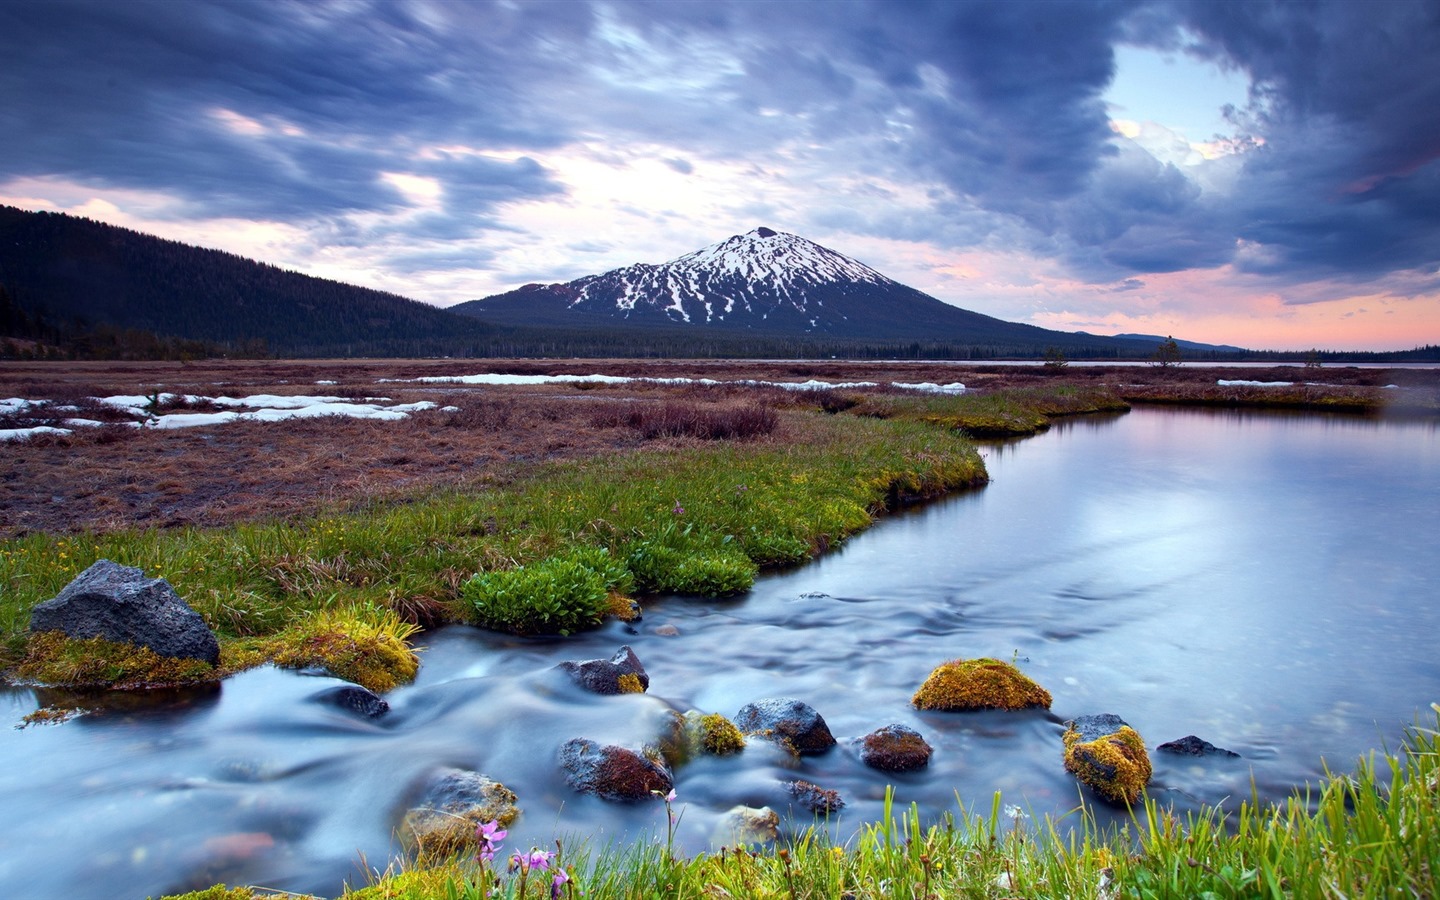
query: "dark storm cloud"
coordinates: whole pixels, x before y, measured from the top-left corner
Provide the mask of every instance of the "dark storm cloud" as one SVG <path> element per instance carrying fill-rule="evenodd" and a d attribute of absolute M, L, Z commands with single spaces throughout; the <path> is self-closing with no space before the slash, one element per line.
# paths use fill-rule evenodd
<path fill-rule="evenodd" d="M 1058 255 L 1080 276 L 1098 281 L 1228 263 L 1295 280 L 1437 265 L 1440 247 L 1440 7 L 1431 0 L 1218 3 L 1207 0 L 723 2 L 235 2 L 11 0 L 0 5 L 0 178 L 53 176 L 95 188 L 151 190 L 176 198 L 175 216 L 248 216 L 297 223 L 343 243 L 411 231 L 425 240 L 455 240 L 501 226 L 506 204 L 564 192 L 545 154 L 583 144 L 596 160 L 607 149 L 622 165 L 630 145 L 660 146 L 663 163 L 698 179 L 714 161 L 847 176 L 846 184 L 923 185 L 929 205 L 872 197 L 818 196 L 801 216 L 833 228 L 959 247 L 1012 240 L 1015 248 Z M 1122 42 L 1183 52 L 1247 74 L 1256 84 L 1250 106 L 1233 111 L 1236 130 L 1256 141 L 1228 195 L 1202 192 L 1190 174 L 1114 137 L 1102 98 L 1115 73 L 1114 46 Z M 394 174 L 432 179 L 439 192 L 422 214 Z M 400 213 L 393 224 L 356 226 L 351 213 Z M 674 219 L 673 209 L 633 210 L 657 223 Z M 735 203 L 764 211 L 773 201 L 759 195 Z"/>
<path fill-rule="evenodd" d="M 397 4 L 170 3 L 164 2 L 89 3 L 57 1 L 0 4 L 0 121 L 6 134 L 24 136 L 0 143 L 0 172 L 12 176 L 61 176 L 94 186 L 165 190 L 179 195 L 190 214 L 254 216 L 293 220 L 336 213 L 394 210 L 404 201 L 381 177 L 382 172 L 414 172 L 413 151 L 429 142 L 546 147 L 566 138 L 541 124 L 506 79 L 522 75 L 533 62 L 520 38 L 508 35 L 508 55 L 457 40 L 443 23 L 422 23 Z M 485 205 L 557 190 L 532 164 L 471 166 L 457 182 L 464 201 Z"/>
<path fill-rule="evenodd" d="M 1324 272 L 1368 276 L 1399 268 L 1433 266 L 1440 261 L 1440 91 L 1440 5 L 1424 0 L 1392 0 L 1381 3 L 1196 3 L 1183 9 L 1185 20 L 1198 39 L 1193 51 L 1245 70 L 1255 83 L 1250 108 L 1236 112 L 1236 120 L 1264 139 L 1264 148 L 1250 155 L 1236 197 L 1233 225 L 1237 237 L 1262 243 L 1269 249 L 1264 267 L 1268 272 Z"/>

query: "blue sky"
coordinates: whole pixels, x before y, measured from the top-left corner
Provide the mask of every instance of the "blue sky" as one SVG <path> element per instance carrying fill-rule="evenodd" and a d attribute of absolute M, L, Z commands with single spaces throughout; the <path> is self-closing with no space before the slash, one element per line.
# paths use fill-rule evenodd
<path fill-rule="evenodd" d="M 734 2 L 207 2 L 203 0 L 6 0 L 0 7 L 0 203 L 78 214 L 444 305 L 539 281 L 560 281 L 637 262 L 661 262 L 761 225 L 804 235 L 947 302 L 1002 318 L 1069 330 L 1155 333 L 1256 347 L 1405 349 L 1440 339 L 1440 8 L 1433 0 L 1350 2 Z"/>

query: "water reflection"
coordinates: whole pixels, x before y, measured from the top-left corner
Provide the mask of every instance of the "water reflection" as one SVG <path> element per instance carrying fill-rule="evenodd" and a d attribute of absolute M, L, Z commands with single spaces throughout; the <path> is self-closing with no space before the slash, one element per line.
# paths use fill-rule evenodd
<path fill-rule="evenodd" d="M 987 447 L 990 486 L 890 518 L 821 561 L 762 581 L 745 598 L 708 602 L 673 597 L 648 604 L 644 621 L 566 640 L 521 640 L 458 627 L 431 635 L 418 682 L 391 694 L 392 713 L 374 722 L 311 701 L 334 681 L 260 669 L 228 681 L 221 696 L 176 714 L 138 712 L 0 734 L 0 785 L 10 814 L 0 826 L 0 893 L 19 896 L 142 896 L 229 880 L 333 895 L 363 857 L 380 864 L 399 849 L 392 832 L 428 774 L 446 765 L 480 770 L 515 789 L 525 812 L 511 832 L 514 846 L 547 845 L 555 834 L 590 833 L 597 842 L 653 839 L 664 819 L 657 804 L 618 805 L 574 794 L 557 773 L 555 748 L 574 736 L 634 745 L 651 737 L 666 710 L 736 711 L 759 697 L 798 696 L 824 715 L 841 746 L 801 762 L 760 744 L 733 758 L 698 760 L 677 771 L 682 847 L 708 848 L 726 811 L 739 803 L 791 812 L 783 783 L 799 778 L 841 791 L 849 804 L 832 825 L 840 839 L 879 814 L 886 786 L 935 817 L 963 802 L 987 810 L 994 791 L 1035 815 L 1070 811 L 1080 794 L 1059 763 L 1063 720 L 1094 712 L 1117 712 L 1144 735 L 1157 767 L 1151 794 L 1184 807 L 1250 796 L 1284 797 L 1292 787 L 1399 737 L 1440 691 L 1432 638 L 1439 630 L 1440 439 L 1430 426 L 1326 417 L 1139 409 L 1127 415 L 1063 420 L 1041 438 Z M 918 712 L 908 701 L 933 666 L 949 659 L 984 655 L 1012 658 L 1055 695 L 1053 712 L 964 715 Z M 651 675 L 650 695 L 601 698 L 580 693 L 552 668 L 560 660 L 609 656 L 622 644 L 631 644 Z M 862 765 L 854 743 L 889 723 L 916 728 L 936 748 L 929 769 L 900 777 Z M 1170 757 L 1153 748 L 1192 732 L 1243 755 L 1237 759 Z M 35 707 L 29 692 L 9 691 L 0 703 L 13 723 Z"/>

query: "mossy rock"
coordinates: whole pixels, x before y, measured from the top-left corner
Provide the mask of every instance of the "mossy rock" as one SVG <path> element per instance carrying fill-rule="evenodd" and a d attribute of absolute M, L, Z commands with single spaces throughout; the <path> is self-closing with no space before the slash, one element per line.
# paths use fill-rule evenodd
<path fill-rule="evenodd" d="M 738 753 L 744 749 L 745 739 L 736 725 L 720 713 L 703 714 L 693 710 L 685 714 L 685 720 L 687 735 L 690 744 L 699 750 L 711 755 L 722 756 Z"/>
<path fill-rule="evenodd" d="M 203 890 L 174 895 L 167 895 L 160 900 L 255 900 L 256 895 L 252 889 L 248 887 L 227 888 L 223 883 Z"/>
<path fill-rule="evenodd" d="M 946 711 L 961 711 L 990 709 L 1015 710 L 1036 707 L 1048 709 L 1053 701 L 1051 695 L 1011 664 L 991 658 L 948 661 L 934 669 L 912 698 L 913 705 L 920 709 Z"/>
<path fill-rule="evenodd" d="M 26 655 L 14 672 L 18 679 L 58 687 L 125 690 L 192 685 L 221 680 L 226 671 L 199 659 L 162 656 L 147 647 L 112 641 L 99 637 L 73 639 L 58 631 L 39 631 L 31 634 L 26 643 Z"/>
<path fill-rule="evenodd" d="M 1065 768 L 1103 799 L 1116 804 L 1134 805 L 1152 776 L 1152 766 L 1140 734 L 1112 713 L 1093 716 L 1081 716 L 1069 723 L 1063 736 Z"/>
<path fill-rule="evenodd" d="M 476 827 L 483 823 L 494 821 L 509 826 L 519 814 L 516 795 L 502 784 L 479 773 L 458 769 L 443 769 L 432 778 L 420 803 L 406 812 L 400 831 L 406 846 L 416 849 L 422 857 L 433 859 L 449 858 L 471 850 L 476 845 Z"/>
<path fill-rule="evenodd" d="M 383 693 L 414 679 L 419 667 L 418 656 L 408 640 L 418 631 L 417 627 L 401 620 L 392 612 L 387 611 L 374 618 L 365 618 L 353 611 L 328 611 L 311 617 L 304 622 L 260 643 L 260 651 L 280 667 L 298 669 L 317 668 L 378 693 Z"/>
<path fill-rule="evenodd" d="M 868 766 L 882 771 L 893 772 L 907 772 L 922 769 L 928 765 L 933 749 L 918 732 L 904 725 L 894 724 L 883 727 L 861 739 L 860 754 L 861 760 Z"/>

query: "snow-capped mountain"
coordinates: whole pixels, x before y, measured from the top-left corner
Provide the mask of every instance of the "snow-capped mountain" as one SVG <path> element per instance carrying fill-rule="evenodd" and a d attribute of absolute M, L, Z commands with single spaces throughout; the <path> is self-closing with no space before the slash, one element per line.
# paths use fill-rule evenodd
<path fill-rule="evenodd" d="M 1106 339 L 1062 333 L 1008 322 L 955 307 L 891 279 L 864 264 L 796 235 L 761 227 L 661 264 L 637 264 L 563 283 L 531 284 L 510 292 L 457 305 L 450 310 L 502 325 L 563 326 L 639 326 L 738 331 L 776 335 L 827 335 L 839 338 L 898 340 L 947 340 L 1011 346 L 1074 346 L 1079 338 L 1089 345 Z"/>
<path fill-rule="evenodd" d="M 755 318 L 764 321 L 773 315 L 809 317 L 812 328 L 821 328 L 822 319 L 832 326 L 837 316 L 824 310 L 824 289 L 838 285 L 900 286 L 867 266 L 803 238 L 761 227 L 659 265 L 639 264 L 570 283 L 577 292 L 570 306 L 613 307 L 625 318 L 637 310 L 658 310 L 675 322 L 723 323 L 728 319 L 753 326 Z"/>

